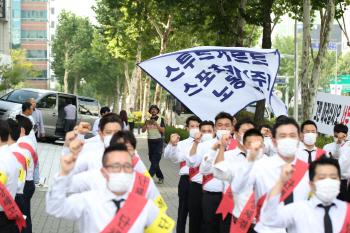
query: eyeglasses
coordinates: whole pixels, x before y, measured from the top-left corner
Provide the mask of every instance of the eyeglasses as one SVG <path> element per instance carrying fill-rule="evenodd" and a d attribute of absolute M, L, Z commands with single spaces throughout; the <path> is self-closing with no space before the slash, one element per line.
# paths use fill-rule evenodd
<path fill-rule="evenodd" d="M 111 168 L 113 172 L 120 172 L 123 167 L 123 170 L 127 173 L 132 173 L 133 171 L 133 165 L 129 164 L 121 165 L 119 163 L 115 163 L 107 166 L 104 167 L 106 168 L 110 167 Z"/>

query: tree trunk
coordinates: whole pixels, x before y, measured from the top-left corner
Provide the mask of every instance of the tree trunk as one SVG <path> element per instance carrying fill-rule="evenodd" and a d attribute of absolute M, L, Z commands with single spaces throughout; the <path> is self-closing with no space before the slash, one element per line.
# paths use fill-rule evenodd
<path fill-rule="evenodd" d="M 307 112 L 308 106 L 308 76 L 310 60 L 309 56 L 310 28 L 310 0 L 303 0 L 303 32 L 302 53 L 302 57 L 301 78 L 301 90 L 302 112 L 302 117 L 301 121 L 303 122 L 308 119 L 309 119 Z M 294 93 L 294 98 L 295 100 L 295 96 L 299 94 L 298 93 Z"/>
<path fill-rule="evenodd" d="M 245 35 L 245 28 L 246 22 L 245 18 L 240 15 L 242 14 L 238 14 L 237 22 L 238 30 L 239 37 L 237 38 L 238 40 L 236 42 L 235 47 L 245 47 L 246 36 Z M 240 0 L 239 3 L 239 9 L 244 11 L 245 13 L 247 5 L 247 0 Z"/>
<path fill-rule="evenodd" d="M 269 12 L 266 17 L 263 26 L 263 31 L 262 48 L 265 49 L 271 49 L 272 42 L 271 41 L 271 9 L 274 2 L 274 0 L 266 0 L 269 2 L 266 2 L 265 12 Z M 257 126 L 263 125 L 265 106 L 265 101 L 259 101 L 261 102 L 257 102 L 254 121 Z"/>
<path fill-rule="evenodd" d="M 119 114 L 120 110 L 119 109 L 119 98 L 120 100 L 119 96 L 120 97 L 118 93 L 116 91 L 114 95 L 114 99 L 113 102 L 114 100 L 113 111 L 111 112 L 118 114 Z"/>
<path fill-rule="evenodd" d="M 135 66 L 132 75 L 130 83 L 129 94 L 129 107 L 131 106 L 135 107 L 137 95 L 137 89 L 139 77 L 140 68 L 136 65 Z M 140 63 L 141 61 L 141 53 L 142 43 L 140 42 L 138 42 L 138 49 L 136 59 L 136 63 Z"/>
<path fill-rule="evenodd" d="M 148 116 L 148 111 L 150 106 L 149 105 L 149 100 L 150 88 L 151 78 L 148 74 L 146 77 L 145 84 L 143 105 L 142 112 L 142 122 L 144 122 Z"/>
<path fill-rule="evenodd" d="M 323 22 L 323 32 L 321 32 L 319 51 L 318 50 L 317 56 L 314 61 L 314 65 L 312 70 L 311 77 L 309 84 L 307 96 L 308 96 L 307 100 L 309 100 L 305 106 L 306 110 L 303 113 L 305 121 L 311 119 L 315 101 L 318 87 L 318 83 L 321 70 L 324 59 L 326 56 L 328 44 L 331 36 L 335 14 L 335 7 L 334 0 L 327 0 L 327 7 L 325 15 L 325 18 Z"/>
<path fill-rule="evenodd" d="M 110 108 L 112 104 L 111 101 L 112 97 L 111 96 L 107 96 L 107 101 L 106 99 L 107 104 L 106 102 L 108 108 Z"/>
<path fill-rule="evenodd" d="M 142 70 L 140 73 L 139 79 L 140 78 L 139 82 L 140 88 L 140 100 L 139 111 L 142 111 L 143 109 L 143 104 L 144 88 L 142 73 Z"/>
<path fill-rule="evenodd" d="M 68 79 L 69 71 L 66 67 L 65 69 L 64 80 L 64 92 L 67 93 L 68 93 Z M 68 52 L 66 52 L 65 55 L 65 62 L 68 62 L 69 56 Z"/>
<path fill-rule="evenodd" d="M 76 95 L 77 94 L 77 90 L 78 80 L 79 79 L 77 75 L 74 79 L 74 85 L 73 94 Z"/>
<path fill-rule="evenodd" d="M 121 109 L 124 110 L 126 110 L 126 103 L 127 89 L 127 83 L 125 80 L 123 88 L 124 92 L 123 91 L 122 105 Z"/>

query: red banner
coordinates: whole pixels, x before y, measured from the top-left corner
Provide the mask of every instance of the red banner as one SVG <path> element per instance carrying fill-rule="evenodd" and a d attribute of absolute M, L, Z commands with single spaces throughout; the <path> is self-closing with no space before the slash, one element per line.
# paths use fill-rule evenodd
<path fill-rule="evenodd" d="M 230 230 L 230 233 L 247 233 L 256 215 L 255 195 L 255 192 L 253 192 L 237 220 L 236 225 L 233 221 L 233 217 L 232 220 L 231 226 Z"/>
<path fill-rule="evenodd" d="M 317 149 L 315 159 L 316 160 L 322 156 L 323 154 L 327 155 L 327 152 L 325 150 L 318 148 Z"/>
<path fill-rule="evenodd" d="M 340 232 L 341 233 L 350 233 L 350 204 L 346 202 L 347 206 L 347 211 L 344 222 L 342 229 Z"/>
<path fill-rule="evenodd" d="M 233 150 L 238 146 L 238 141 L 236 139 L 232 138 L 230 142 L 229 149 L 228 147 L 228 151 Z"/>
<path fill-rule="evenodd" d="M 150 183 L 150 178 L 149 178 L 142 174 L 136 171 L 135 172 L 135 178 L 133 186 L 131 193 L 134 193 L 142 196 L 145 197 Z"/>
<path fill-rule="evenodd" d="M 135 167 L 138 162 L 139 162 L 140 158 L 136 156 L 134 156 L 133 161 L 133 166 Z"/>
<path fill-rule="evenodd" d="M 226 191 L 226 193 L 223 193 L 223 196 L 219 206 L 216 212 L 216 214 L 220 214 L 221 212 L 223 220 L 225 219 L 228 213 L 232 213 L 234 207 L 234 203 L 232 191 L 230 186 L 229 186 Z"/>
<path fill-rule="evenodd" d="M 35 169 L 38 159 L 37 153 L 35 151 L 30 144 L 24 142 L 20 142 L 19 144 L 18 142 L 18 146 L 23 149 L 28 149 L 26 150 L 30 151 L 31 154 L 33 159 L 34 165 L 34 169 Z"/>
<path fill-rule="evenodd" d="M 186 167 L 186 161 L 182 161 L 181 163 L 180 161 L 180 169 L 182 169 L 185 165 Z"/>
<path fill-rule="evenodd" d="M 198 167 L 192 168 L 189 169 L 189 176 L 190 182 L 192 178 L 199 173 L 200 164 Z"/>
<path fill-rule="evenodd" d="M 27 166 L 26 159 L 23 155 L 18 152 L 13 152 L 13 153 L 17 159 L 19 163 L 23 166 L 24 169 L 27 173 Z"/>
<path fill-rule="evenodd" d="M 136 194 L 132 193 L 130 193 L 122 208 L 120 209 L 112 220 L 101 233 L 112 233 L 110 232 L 128 233 L 131 228 L 136 221 L 139 216 L 146 205 L 148 200 L 148 199 Z"/>

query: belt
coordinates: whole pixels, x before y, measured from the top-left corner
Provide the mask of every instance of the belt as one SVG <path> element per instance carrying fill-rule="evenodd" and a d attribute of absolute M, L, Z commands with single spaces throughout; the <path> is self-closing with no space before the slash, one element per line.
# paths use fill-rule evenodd
<path fill-rule="evenodd" d="M 180 176 L 184 177 L 189 177 L 189 175 L 185 174 Z"/>
<path fill-rule="evenodd" d="M 23 196 L 23 194 L 16 194 L 16 197 Z"/>
<path fill-rule="evenodd" d="M 196 183 L 198 182 L 191 182 L 192 185 L 202 187 L 202 184 Z"/>
<path fill-rule="evenodd" d="M 222 195 L 222 192 L 216 192 L 204 191 L 205 194 L 216 195 Z"/>
<path fill-rule="evenodd" d="M 254 229 L 256 224 L 254 224 L 252 223 L 250 227 L 252 229 Z M 238 219 L 234 216 L 233 215 L 234 223 L 236 223 Z"/>

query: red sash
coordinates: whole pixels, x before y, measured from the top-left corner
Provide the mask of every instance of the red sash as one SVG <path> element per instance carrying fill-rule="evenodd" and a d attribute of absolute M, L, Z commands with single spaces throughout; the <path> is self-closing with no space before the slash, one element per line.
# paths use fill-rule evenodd
<path fill-rule="evenodd" d="M 216 214 L 220 214 L 221 212 L 223 220 L 225 219 L 228 213 L 232 213 L 234 206 L 233 196 L 232 191 L 230 186 L 229 186 L 226 191 L 226 193 L 223 193 L 223 196 L 219 206 L 216 212 Z"/>
<path fill-rule="evenodd" d="M 328 153 L 324 150 L 319 148 L 317 148 L 315 159 L 316 160 L 322 156 L 323 154 L 327 154 Z"/>
<path fill-rule="evenodd" d="M 23 155 L 18 152 L 13 152 L 13 153 L 17 159 L 19 163 L 23 166 L 24 169 L 27 173 L 27 168 L 26 159 Z"/>
<path fill-rule="evenodd" d="M 180 161 L 180 169 L 182 169 L 185 165 L 186 167 L 186 161 L 182 161 L 181 163 Z"/>
<path fill-rule="evenodd" d="M 135 156 L 134 155 L 133 162 L 133 163 L 134 168 L 140 159 L 139 157 Z"/>
<path fill-rule="evenodd" d="M 150 182 L 150 178 L 149 178 L 142 174 L 136 171 L 135 172 L 135 178 L 133 186 L 131 193 L 134 193 L 142 196 L 145 197 L 148 189 L 149 187 Z"/>
<path fill-rule="evenodd" d="M 191 181 L 193 177 L 199 173 L 200 164 L 198 167 L 192 168 L 189 169 L 189 177 L 190 181 Z"/>
<path fill-rule="evenodd" d="M 341 233 L 350 233 L 350 205 L 349 203 L 345 203 L 347 204 L 347 211 L 344 222 L 342 229 L 340 232 Z"/>
<path fill-rule="evenodd" d="M 18 226 L 20 233 L 22 229 L 22 227 L 26 227 L 26 221 L 24 218 L 22 213 L 18 207 L 16 203 L 4 185 L 0 181 L 0 204 L 2 208 L 3 208 L 6 215 L 9 220 L 16 220 L 16 225 Z"/>
<path fill-rule="evenodd" d="M 101 233 L 109 233 L 113 232 L 128 233 L 131 228 L 136 221 L 139 216 L 146 205 L 148 200 L 148 199 L 140 196 L 133 193 L 130 193 L 122 208 L 120 209 L 112 220 Z"/>
<path fill-rule="evenodd" d="M 256 215 L 255 195 L 255 192 L 253 192 L 237 220 L 236 225 L 234 222 L 232 217 L 232 220 L 230 229 L 230 233 L 247 233 L 252 223 L 254 218 Z"/>
<path fill-rule="evenodd" d="M 281 194 L 280 202 L 284 201 L 293 191 L 296 186 L 297 186 L 308 170 L 309 166 L 309 164 L 297 159 L 296 163 L 294 167 L 296 171 L 292 174 L 291 178 L 285 183 L 282 189 Z M 266 198 L 267 194 L 265 194 L 258 200 L 257 207 L 257 222 L 259 221 L 261 208 Z"/>
<path fill-rule="evenodd" d="M 26 150 L 30 151 L 31 154 L 33 159 L 34 165 L 34 169 L 35 169 L 38 159 L 37 153 L 35 151 L 30 144 L 24 142 L 20 142 L 19 144 L 18 142 L 18 146 L 23 149 L 28 149 Z"/>

